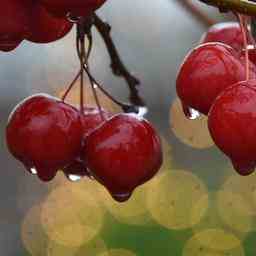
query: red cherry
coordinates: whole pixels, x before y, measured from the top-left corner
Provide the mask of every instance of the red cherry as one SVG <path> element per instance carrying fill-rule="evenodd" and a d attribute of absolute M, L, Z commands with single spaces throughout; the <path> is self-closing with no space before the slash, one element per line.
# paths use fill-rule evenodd
<path fill-rule="evenodd" d="M 243 64 L 245 65 L 244 46 L 244 41 L 242 32 L 240 24 L 237 22 L 222 22 L 224 23 L 219 23 L 212 26 L 209 29 L 203 36 L 200 43 L 217 42 L 223 43 L 232 47 L 236 50 L 241 53 L 241 59 Z M 256 64 L 256 52 L 254 49 L 250 49 L 252 50 L 249 50 L 249 56 L 252 63 Z M 253 44 L 252 40 L 249 38 L 247 38 L 248 42 L 248 44 Z M 256 71 L 256 67 L 251 65 L 251 70 L 252 68 L 254 73 Z"/>
<path fill-rule="evenodd" d="M 209 29 L 203 36 L 201 40 L 202 43 L 214 42 L 218 42 L 226 44 L 232 47 L 236 50 L 238 51 L 242 51 L 244 47 L 244 43 L 243 36 L 240 24 L 237 22 L 222 22 L 224 23 L 219 23 L 212 26 Z M 251 43 L 253 42 L 248 42 Z"/>
<path fill-rule="evenodd" d="M 208 43 L 199 46 L 193 50 L 188 54 L 180 68 L 176 82 L 177 92 L 184 106 L 190 107 L 202 113 L 207 115 L 210 108 L 216 98 L 224 89 L 233 84 L 245 79 L 246 75 L 245 65 L 243 65 L 244 59 L 236 53 L 234 49 L 226 45 L 219 43 Z M 251 75 L 255 78 L 255 72 Z"/>
<path fill-rule="evenodd" d="M 71 14 L 75 16 L 82 16 L 84 17 L 89 15 L 92 13 L 102 5 L 106 0 L 40 0 L 41 3 L 52 13 L 57 16 L 61 16 L 63 17 L 70 13 Z"/>
<path fill-rule="evenodd" d="M 1 20 L 0 25 L 0 51 L 10 51 L 16 48 L 21 42 L 25 37 L 29 30 L 29 22 L 28 15 L 30 8 L 30 3 L 25 0 L 1 0 L 0 17 Z"/>
<path fill-rule="evenodd" d="M 47 11 L 42 5 L 37 2 L 34 2 L 31 9 L 30 20 L 30 33 L 27 37 L 26 39 L 32 42 L 39 43 L 47 43 L 52 42 L 64 37 L 71 29 L 73 25 L 71 22 L 70 22 L 65 18 L 61 18 L 54 16 Z"/>
<path fill-rule="evenodd" d="M 87 135 L 100 125 L 106 121 L 104 120 L 112 117 L 112 113 L 106 111 L 102 109 L 102 112 L 101 110 L 103 116 L 105 119 L 104 118 L 103 120 L 99 110 L 99 109 L 92 107 L 85 107 L 84 109 L 84 113 L 81 117 L 83 133 L 84 138 Z M 75 158 L 72 162 L 63 169 L 64 174 L 70 179 L 72 175 L 73 176 L 77 176 L 77 178 L 82 177 L 86 177 L 84 176 L 90 177 L 91 175 L 88 171 L 86 166 L 81 159 L 80 154 L 79 156 Z"/>
<path fill-rule="evenodd" d="M 115 200 L 122 202 L 128 200 L 134 189 L 138 186 L 144 183 L 153 177 L 159 169 L 162 163 L 162 153 L 160 140 L 154 129 L 150 123 L 133 115 L 125 114 L 118 114 L 111 118 L 87 136 L 85 140 L 85 146 L 83 150 L 82 156 L 93 176 L 108 189 Z"/>
<path fill-rule="evenodd" d="M 103 120 L 100 112 L 98 108 L 91 107 L 87 107 L 85 108 L 84 109 L 84 113 L 81 117 L 81 121 L 82 121 L 84 135 L 88 136 L 87 135 L 100 125 L 105 122 L 105 120 L 110 118 L 114 115 L 113 114 L 103 109 L 101 111 L 104 119 Z"/>
<path fill-rule="evenodd" d="M 16 42 L 14 39 L 10 39 L 9 37 L 5 39 L 3 38 L 5 37 L 1 37 L 0 42 L 0 51 L 9 52 L 17 48 L 23 40 L 24 39 L 16 39 Z"/>
<path fill-rule="evenodd" d="M 249 52 L 249 58 L 251 62 L 255 65 L 256 63 L 256 49 L 249 49 L 248 54 Z"/>
<path fill-rule="evenodd" d="M 62 168 L 73 160 L 78 154 L 81 148 L 82 130 L 82 126 L 80 118 L 80 113 L 73 107 L 64 103 L 57 99 L 45 94 L 39 94 L 28 98 L 21 102 L 13 111 L 9 118 L 6 133 L 7 144 L 9 149 L 13 156 L 19 160 L 32 172 L 37 172 L 39 178 L 45 181 L 51 180 L 55 175 L 58 169 Z"/>
<path fill-rule="evenodd" d="M 217 98 L 210 111 L 208 122 L 210 132 L 215 143 L 231 160 L 235 169 L 242 175 L 247 175 L 253 172 L 256 165 L 256 136 L 255 138 L 256 130 L 256 80 L 249 80 L 234 85 L 228 88 Z"/>

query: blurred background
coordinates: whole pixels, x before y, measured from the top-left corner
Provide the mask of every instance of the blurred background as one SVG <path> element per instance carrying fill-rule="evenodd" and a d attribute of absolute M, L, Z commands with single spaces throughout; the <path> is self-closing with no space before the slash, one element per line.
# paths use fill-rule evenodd
<path fill-rule="evenodd" d="M 186 53 L 198 43 L 207 26 L 194 17 L 182 4 L 182 0 L 150 0 L 133 0 L 127 1 L 109 0 L 98 14 L 112 25 L 113 38 L 125 63 L 141 81 L 141 93 L 146 101 L 150 110 L 147 117 L 155 126 L 161 135 L 164 151 L 164 163 L 159 173 L 153 180 L 136 190 L 132 198 L 126 204 L 119 204 L 113 201 L 106 191 L 94 181 L 87 179 L 74 183 L 67 180 L 61 172 L 52 182 L 46 184 L 24 171 L 23 166 L 8 153 L 5 143 L 5 128 L 9 114 L 14 106 L 25 97 L 34 93 L 43 92 L 60 96 L 77 72 L 79 65 L 75 50 L 74 31 L 60 41 L 46 45 L 38 45 L 26 42 L 13 52 L 0 54 L 0 67 L 1 141 L 0 154 L 2 173 L 0 184 L 1 205 L 0 210 L 0 256 L 160 256 L 255 256 L 256 230 L 256 175 L 245 178 L 237 176 L 228 161 L 217 149 L 209 136 L 205 116 L 191 121 L 185 119 L 175 92 L 176 73 Z M 127 101 L 128 91 L 123 80 L 113 76 L 109 67 L 109 58 L 101 39 L 94 30 L 94 47 L 90 61 L 92 73 L 114 96 Z M 219 14 L 216 9 L 200 4 L 195 0 L 193 2 L 216 22 L 231 19 L 226 15 Z M 104 107 L 113 111 L 120 110 L 101 95 L 101 101 Z M 77 104 L 77 92 L 75 89 L 68 99 L 71 103 Z M 91 95 L 87 92 L 87 101 L 91 102 Z"/>

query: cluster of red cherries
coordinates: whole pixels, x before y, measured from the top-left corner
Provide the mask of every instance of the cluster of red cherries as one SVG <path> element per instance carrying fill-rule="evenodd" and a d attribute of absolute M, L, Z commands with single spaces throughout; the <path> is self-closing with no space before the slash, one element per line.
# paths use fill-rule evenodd
<path fill-rule="evenodd" d="M 59 99 L 46 94 L 37 94 L 25 99 L 14 109 L 9 118 L 6 131 L 6 139 L 9 150 L 14 157 L 22 162 L 28 172 L 37 175 L 41 180 L 46 182 L 52 180 L 60 169 L 71 180 L 76 180 L 85 177 L 90 177 L 95 179 L 105 186 L 115 200 L 123 202 L 129 199 L 135 188 L 151 179 L 160 169 L 163 159 L 160 139 L 152 125 L 138 113 L 128 113 L 113 114 L 101 108 L 94 87 L 98 82 L 90 75 L 84 45 L 85 34 L 79 34 L 77 51 L 81 64 L 81 69 L 77 77 L 67 89 L 63 98 Z M 1 18 L 8 20 L 0 26 L 0 49 L 6 51 L 13 50 L 24 38 L 33 42 L 46 43 L 59 39 L 69 32 L 72 26 L 71 19 L 78 24 L 86 21 L 86 16 L 92 16 L 94 11 L 103 4 L 106 0 L 5 0 L 4 7 L 0 10 Z M 84 106 L 83 97 L 83 76 L 85 70 L 91 83 L 97 107 Z M 72 88 L 78 78 L 80 78 L 80 107 L 73 106 L 65 102 L 65 98 Z M 127 111 L 131 112 L 130 105 L 123 105 Z M 116 102 L 111 96 L 112 101 Z"/>
<path fill-rule="evenodd" d="M 75 16 L 75 17 L 79 16 L 86 17 L 92 13 L 103 4 L 107 0 L 1 0 L 0 16 L 2 21 L 0 24 L 0 50 L 8 52 L 16 48 L 24 39 L 36 43 L 47 43 L 55 41 L 65 36 L 72 29 L 73 23 L 71 17 Z"/>
<path fill-rule="evenodd" d="M 128 200 L 135 188 L 152 178 L 160 168 L 162 163 L 162 153 L 160 140 L 155 130 L 150 123 L 136 114 L 130 114 L 122 113 L 114 115 L 104 110 L 93 107 L 84 107 L 82 111 L 58 99 L 45 94 L 38 94 L 27 98 L 14 109 L 9 118 L 6 134 L 8 147 L 13 156 L 24 164 L 27 170 L 31 173 L 37 174 L 40 179 L 44 181 L 49 181 L 53 179 L 58 170 L 62 170 L 69 177 L 75 176 L 82 177 L 93 177 L 106 187 L 115 200 L 122 202 Z"/>
<path fill-rule="evenodd" d="M 183 104 L 184 113 L 190 118 L 192 108 L 193 109 L 208 116 L 208 125 L 210 133 L 216 145 L 231 159 L 234 168 L 240 175 L 249 175 L 255 170 L 256 164 L 256 75 L 256 62 L 255 43 L 250 31 L 250 26 L 248 26 L 248 17 L 238 15 L 241 23 L 233 22 L 223 23 L 212 26 L 202 38 L 199 46 L 194 49 L 188 54 L 180 68 L 176 83 L 177 93 Z"/>

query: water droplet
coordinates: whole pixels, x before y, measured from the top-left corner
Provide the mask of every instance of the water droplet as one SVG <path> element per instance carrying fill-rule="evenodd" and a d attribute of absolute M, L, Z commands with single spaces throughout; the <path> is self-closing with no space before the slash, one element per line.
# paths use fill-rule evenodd
<path fill-rule="evenodd" d="M 37 171 L 35 167 L 31 167 L 33 168 L 30 168 L 30 173 L 34 175 L 37 175 Z"/>
<path fill-rule="evenodd" d="M 148 108 L 146 107 L 138 107 L 138 111 L 137 115 L 138 117 L 142 117 L 143 118 L 148 112 Z"/>
<path fill-rule="evenodd" d="M 67 176 L 69 180 L 73 182 L 77 182 L 77 181 L 81 180 L 81 176 L 72 174 L 70 174 Z"/>
<path fill-rule="evenodd" d="M 126 201 L 131 197 L 131 193 L 122 193 L 120 194 L 111 194 L 111 195 L 113 198 L 115 200 L 121 203 L 121 202 L 125 202 Z"/>
<path fill-rule="evenodd" d="M 190 115 L 189 119 L 192 120 L 198 119 L 200 117 L 200 113 L 197 111 L 191 108 L 190 109 Z"/>
<path fill-rule="evenodd" d="M 93 88 L 96 89 L 99 87 L 94 83 L 93 84 Z"/>
<path fill-rule="evenodd" d="M 57 171 L 58 170 L 47 167 L 44 167 L 38 166 L 36 167 L 37 171 L 37 174 L 40 180 L 46 182 L 51 181 L 56 175 Z"/>
<path fill-rule="evenodd" d="M 194 120 L 200 117 L 200 113 L 196 110 L 192 108 L 189 107 L 183 103 L 182 104 L 183 111 L 186 117 L 191 120 Z"/>

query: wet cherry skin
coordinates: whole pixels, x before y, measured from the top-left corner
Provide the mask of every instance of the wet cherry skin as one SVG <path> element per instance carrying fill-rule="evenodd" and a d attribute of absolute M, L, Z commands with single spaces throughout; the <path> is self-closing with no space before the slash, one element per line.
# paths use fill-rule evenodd
<path fill-rule="evenodd" d="M 91 14 L 102 5 L 107 0 L 40 0 L 41 3 L 53 14 L 57 16 L 67 17 L 65 16 L 70 13 L 73 16 L 83 16 L 83 17 L 87 16 Z"/>
<path fill-rule="evenodd" d="M 103 123 L 109 118 L 113 116 L 113 114 L 103 109 L 101 111 L 104 118 L 103 120 L 102 117 L 98 108 L 92 107 L 84 107 L 84 112 L 81 116 L 82 127 L 83 131 L 83 138 L 85 138 L 91 132 Z M 64 174 L 68 177 L 71 175 L 75 175 L 79 177 L 86 177 L 84 176 L 90 177 L 91 175 L 88 171 L 86 166 L 82 160 L 80 154 L 72 161 L 72 162 L 63 169 Z"/>
<path fill-rule="evenodd" d="M 0 25 L 0 51 L 4 51 L 7 52 L 15 49 L 23 40 L 29 31 L 29 15 L 30 5 L 28 1 L 24 0 L 1 0 L 0 17 L 1 20 Z"/>
<path fill-rule="evenodd" d="M 58 17 L 54 16 L 47 11 L 44 6 L 42 6 L 39 2 L 35 1 L 31 4 L 31 9 L 29 17 L 30 19 L 30 27 L 29 25 L 30 32 L 26 38 L 28 40 L 32 42 L 39 43 L 47 43 L 55 41 L 62 38 L 67 34 L 69 33 L 73 25 L 71 22 L 70 22 L 65 18 Z"/>
<path fill-rule="evenodd" d="M 120 202 L 128 200 L 135 188 L 152 178 L 158 171 L 162 163 L 162 153 L 160 140 L 156 132 L 150 123 L 144 119 L 140 119 L 134 115 L 128 114 L 118 114 L 108 120 L 86 137 L 85 144 L 83 151 L 82 157 L 95 179 L 97 180 L 106 187 L 114 199 Z"/>
<path fill-rule="evenodd" d="M 210 111 L 208 121 L 209 130 L 213 139 L 216 144 L 231 160 L 235 169 L 236 169 L 239 174 L 244 175 L 248 175 L 253 172 L 256 166 L 256 136 L 255 138 L 256 130 L 256 80 L 250 80 L 248 81 L 240 82 L 228 88 L 217 98 Z"/>
<path fill-rule="evenodd" d="M 96 128 L 103 123 L 108 119 L 114 115 L 104 109 L 101 109 L 101 114 L 99 109 L 94 107 L 88 107 L 88 106 L 84 108 L 84 114 L 81 115 L 81 119 L 83 127 L 84 136 L 86 136 Z M 102 117 L 101 115 L 102 112 Z"/>
<path fill-rule="evenodd" d="M 243 64 L 244 60 L 238 55 L 234 49 L 226 45 L 219 43 L 206 43 L 208 44 L 203 44 L 193 50 L 188 54 L 180 68 L 177 79 L 176 84 L 177 93 L 181 100 L 184 106 L 190 107 L 206 115 L 207 115 L 211 106 L 216 98 L 224 89 L 233 84 L 245 79 L 246 75 L 245 67 Z M 255 77 L 255 73 L 251 75 Z"/>
<path fill-rule="evenodd" d="M 81 149 L 82 133 L 82 124 L 80 118 L 80 113 L 73 107 L 64 103 L 57 99 L 45 94 L 38 94 L 30 97 L 21 102 L 13 111 L 10 115 L 6 130 L 6 139 L 9 150 L 15 158 L 22 162 L 28 170 L 35 168 L 40 179 L 44 181 L 49 181 L 54 177 L 57 171 L 71 162 L 79 153 Z"/>
<path fill-rule="evenodd" d="M 218 23 L 210 27 L 206 33 L 205 33 L 201 39 L 201 43 L 216 42 L 218 42 L 226 44 L 238 51 L 242 51 L 244 47 L 244 43 L 242 31 L 239 23 L 237 22 L 224 22 L 222 23 Z"/>
<path fill-rule="evenodd" d="M 223 43 L 230 46 L 235 49 L 238 53 L 241 53 L 241 59 L 245 66 L 244 41 L 243 36 L 240 24 L 237 22 L 225 22 L 221 23 L 218 23 L 210 27 L 208 31 L 203 35 L 200 41 L 202 44 L 210 42 L 218 42 Z M 249 56 L 252 63 L 256 64 L 256 52 L 254 49 L 250 49 L 249 52 Z M 249 45 L 254 43 L 253 42 L 252 40 L 249 36 L 247 39 Z M 255 66 L 251 66 L 252 69 L 255 69 Z"/>

